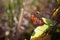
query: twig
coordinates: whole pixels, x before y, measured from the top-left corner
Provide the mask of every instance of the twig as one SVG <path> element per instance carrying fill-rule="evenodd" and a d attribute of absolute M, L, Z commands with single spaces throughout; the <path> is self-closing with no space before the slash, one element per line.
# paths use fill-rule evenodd
<path fill-rule="evenodd" d="M 20 35 L 20 28 L 22 21 L 24 14 L 24 9 L 22 7 L 21 12 L 19 16 L 19 21 L 17 26 L 16 27 L 16 35 L 15 33 L 16 39 L 14 40 L 18 40 Z"/>
<path fill-rule="evenodd" d="M 17 29 L 19 32 L 19 29 L 21 25 L 24 14 L 24 9 L 22 7 L 21 11 L 21 15 L 20 13 L 19 20 Z"/>

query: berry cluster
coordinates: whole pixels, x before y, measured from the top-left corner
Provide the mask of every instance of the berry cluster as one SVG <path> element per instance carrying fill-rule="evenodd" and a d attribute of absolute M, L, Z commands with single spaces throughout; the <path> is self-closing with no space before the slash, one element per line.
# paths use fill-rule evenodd
<path fill-rule="evenodd" d="M 31 15 L 30 18 L 32 21 L 33 22 L 37 22 L 38 26 L 39 25 L 43 24 L 43 21 L 42 20 L 35 17 L 33 16 L 35 15 Z"/>

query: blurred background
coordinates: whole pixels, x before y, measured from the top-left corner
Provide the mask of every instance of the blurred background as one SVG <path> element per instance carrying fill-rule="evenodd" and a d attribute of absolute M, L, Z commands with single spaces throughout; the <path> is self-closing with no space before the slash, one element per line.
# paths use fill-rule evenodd
<path fill-rule="evenodd" d="M 38 26 L 41 26 L 36 22 L 32 22 L 31 18 L 30 20 L 31 15 L 35 15 L 34 16 L 37 20 L 42 18 L 43 17 L 48 18 L 56 22 L 56 25 L 52 28 L 53 29 L 48 32 L 50 33 L 46 32 L 49 34 L 45 36 L 41 39 L 42 38 L 36 40 L 60 40 L 60 0 L 0 0 L 0 40 L 30 40 L 31 35 L 34 29 Z M 56 11 L 57 10 L 59 11 Z"/>

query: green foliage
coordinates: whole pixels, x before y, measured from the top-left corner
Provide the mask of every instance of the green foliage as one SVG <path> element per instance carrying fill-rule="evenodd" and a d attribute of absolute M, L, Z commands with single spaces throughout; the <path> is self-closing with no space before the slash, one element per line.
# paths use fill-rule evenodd
<path fill-rule="evenodd" d="M 43 34 L 44 33 L 50 29 L 50 27 L 55 25 L 57 23 L 52 22 L 51 20 L 46 18 L 42 18 L 45 24 L 41 26 L 38 26 L 34 31 L 32 35 L 30 40 L 34 40 L 42 36 Z"/>
<path fill-rule="evenodd" d="M 19 19 L 20 10 L 22 6 L 23 0 L 17 0 L 17 5 L 18 13 L 18 17 Z"/>
<path fill-rule="evenodd" d="M 13 15 L 14 3 L 10 1 L 9 3 L 8 10 L 9 10 L 8 15 L 9 25 L 12 29 L 13 25 Z"/>
<path fill-rule="evenodd" d="M 46 24 L 50 26 L 54 26 L 56 23 L 51 20 L 46 18 L 42 18 L 43 22 Z"/>
<path fill-rule="evenodd" d="M 9 3 L 10 10 L 13 10 L 14 8 L 14 3 L 15 2 L 11 1 Z"/>
<path fill-rule="evenodd" d="M 13 11 L 16 10 L 17 10 L 17 15 L 21 14 L 20 13 L 20 11 L 23 1 L 23 0 L 3 0 L 5 7 L 7 10 L 8 20 L 10 28 L 11 27 L 13 27 L 13 25 L 14 19 L 13 21 L 14 17 L 13 19 L 14 14 Z M 14 2 L 16 1 L 17 3 Z"/>

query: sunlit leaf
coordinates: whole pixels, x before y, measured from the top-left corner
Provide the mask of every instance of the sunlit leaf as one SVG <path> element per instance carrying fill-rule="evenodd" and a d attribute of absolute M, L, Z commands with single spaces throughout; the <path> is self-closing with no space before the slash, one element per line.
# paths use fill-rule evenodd
<path fill-rule="evenodd" d="M 60 8 L 59 6 L 53 14 L 53 18 L 55 18 L 57 15 Z"/>
<path fill-rule="evenodd" d="M 44 24 L 45 25 L 39 26 L 34 30 L 34 31 L 32 35 L 30 40 L 34 40 L 38 38 L 39 37 L 41 37 L 44 32 L 49 28 L 49 26 Z"/>

